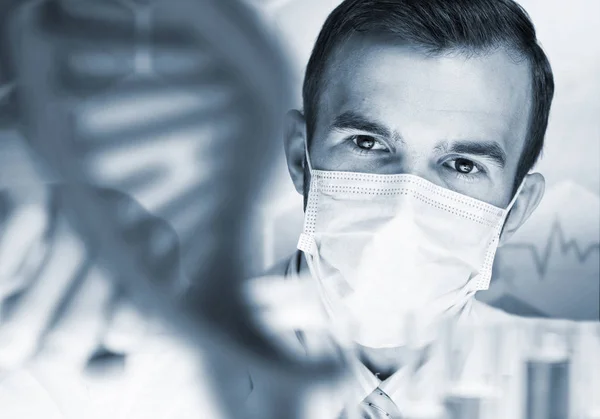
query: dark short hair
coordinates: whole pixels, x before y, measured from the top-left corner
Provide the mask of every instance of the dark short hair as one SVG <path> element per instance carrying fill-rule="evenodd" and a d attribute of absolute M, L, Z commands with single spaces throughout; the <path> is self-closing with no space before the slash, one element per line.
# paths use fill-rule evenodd
<path fill-rule="evenodd" d="M 309 140 L 313 135 L 316 123 L 319 99 L 322 89 L 328 60 L 339 45 L 356 33 L 372 33 L 397 36 L 400 40 L 431 54 L 438 54 L 450 51 L 463 51 L 470 54 L 486 53 L 502 47 L 529 62 L 532 84 L 532 106 L 529 123 L 528 137 L 519 161 L 515 182 L 515 189 L 530 169 L 534 166 L 542 151 L 554 89 L 553 75 L 548 59 L 537 41 L 535 29 L 526 11 L 512 0 L 346 0 L 331 13 L 322 28 L 311 55 L 306 71 L 303 89 L 304 112 L 307 122 L 307 132 Z"/>

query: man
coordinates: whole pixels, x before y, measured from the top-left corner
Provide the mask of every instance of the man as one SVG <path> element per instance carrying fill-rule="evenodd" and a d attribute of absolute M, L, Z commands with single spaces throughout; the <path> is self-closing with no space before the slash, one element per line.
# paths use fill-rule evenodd
<path fill-rule="evenodd" d="M 401 319 L 413 312 L 416 324 L 430 327 L 441 314 L 450 312 L 461 318 L 487 318 L 501 316 L 501 312 L 474 300 L 475 291 L 487 288 L 496 247 L 508 240 L 533 212 L 544 194 L 544 177 L 530 172 L 541 152 L 553 94 L 553 76 L 547 59 L 537 42 L 535 30 L 525 11 L 511 0 L 346 0 L 333 11 L 322 28 L 307 66 L 303 89 L 304 111 L 290 111 L 285 143 L 288 168 L 296 190 L 304 196 L 305 224 L 297 255 L 270 273 L 290 278 L 311 275 L 317 281 L 327 314 L 339 340 L 355 342 L 362 365 L 357 371 L 358 403 L 362 400 L 368 415 L 382 409 L 394 417 L 401 403 L 402 347 L 408 343 L 408 331 Z M 288 342 L 308 348 L 307 334 L 296 334 Z M 297 317 L 295 323 L 300 329 L 309 319 Z"/>
<path fill-rule="evenodd" d="M 337 315 L 340 301 L 327 301 L 327 309 L 336 320 L 336 339 L 362 342 L 360 356 L 364 365 L 356 379 L 361 395 L 353 402 L 379 406 L 393 416 L 401 406 L 393 388 L 402 380 L 402 338 L 381 342 L 402 328 L 399 317 L 385 316 L 391 307 L 403 309 L 407 305 L 438 313 L 458 306 L 457 314 L 485 314 L 494 312 L 473 302 L 472 276 L 462 276 L 469 264 L 481 280 L 481 268 L 474 266 L 481 255 L 493 257 L 495 228 L 502 228 L 504 241 L 528 218 L 543 194 L 543 176 L 529 173 L 541 149 L 552 95 L 552 78 L 548 63 L 536 43 L 533 27 L 521 9 L 510 1 L 473 0 L 457 2 L 415 1 L 346 1 L 334 11 L 323 28 L 307 70 L 304 93 L 304 113 L 292 111 L 285 143 L 290 171 L 297 190 L 305 196 L 307 219 L 302 249 L 310 256 L 295 255 L 276 275 L 301 276 L 311 271 L 316 280 L 331 288 L 322 292 L 332 300 L 361 295 L 350 312 L 365 314 L 369 317 Z M 465 240 L 451 228 L 464 224 L 471 228 L 463 230 L 465 237 L 473 233 L 491 240 L 477 243 L 459 257 L 454 253 Z M 273 387 L 273 383 L 260 383 L 251 370 L 253 388 L 248 401 L 249 411 L 261 388 Z M 375 287 L 365 288 L 360 270 L 379 272 Z M 441 280 L 447 281 L 442 288 L 453 297 L 450 302 L 429 298 L 439 292 Z M 306 349 L 313 350 L 310 333 L 292 335 Z M 423 268 L 421 248 L 426 248 L 434 265 Z M 402 281 L 386 281 L 390 275 L 402 271 Z M 360 302 L 380 299 L 382 303 L 360 307 Z M 500 208 L 513 208 L 505 223 Z M 448 218 L 436 223 L 438 211 L 446 211 Z M 344 270 L 355 278 L 337 274 L 345 265 L 356 269 Z M 382 306 L 384 317 L 369 318 Z M 355 195 L 338 195 L 343 190 L 360 191 Z M 356 243 L 359 237 L 368 238 L 367 243 Z M 446 251 L 443 259 L 433 252 Z M 473 252 L 478 254 L 471 260 L 464 262 Z M 358 329 L 347 325 L 358 321 Z M 510 202 L 522 183 L 519 195 Z M 460 212 L 465 217 L 451 218 Z M 347 226 L 360 230 L 346 231 Z"/>

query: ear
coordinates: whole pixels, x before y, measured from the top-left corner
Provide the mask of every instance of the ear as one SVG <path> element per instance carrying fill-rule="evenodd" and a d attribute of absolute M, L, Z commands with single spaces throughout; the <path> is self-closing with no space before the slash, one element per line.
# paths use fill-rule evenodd
<path fill-rule="evenodd" d="M 304 190 L 304 171 L 305 155 L 306 127 L 305 118 L 301 112 L 297 110 L 293 110 L 288 112 L 286 116 L 285 147 L 285 153 L 289 172 L 295 187 L 298 193 L 303 194 Z"/>
<path fill-rule="evenodd" d="M 500 246 L 504 245 L 523 224 L 529 217 L 537 207 L 543 196 L 545 188 L 545 179 L 541 174 L 537 173 L 527 174 L 524 180 L 524 184 L 521 191 L 508 215 L 500 240 Z"/>

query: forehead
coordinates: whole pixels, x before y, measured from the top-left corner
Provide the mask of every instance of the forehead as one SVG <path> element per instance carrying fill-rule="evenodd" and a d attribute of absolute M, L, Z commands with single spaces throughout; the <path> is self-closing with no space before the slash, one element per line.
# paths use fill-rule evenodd
<path fill-rule="evenodd" d="M 531 101 L 530 73 L 526 60 L 515 61 L 514 56 L 501 48 L 486 54 L 470 55 L 458 53 L 431 55 L 393 40 L 369 36 L 354 36 L 335 53 L 328 65 L 320 102 L 317 129 L 323 128 L 339 114 L 349 111 L 358 112 L 389 126 L 406 136 L 412 128 L 424 128 L 442 136 L 493 137 L 510 145 L 525 141 L 527 131 Z"/>

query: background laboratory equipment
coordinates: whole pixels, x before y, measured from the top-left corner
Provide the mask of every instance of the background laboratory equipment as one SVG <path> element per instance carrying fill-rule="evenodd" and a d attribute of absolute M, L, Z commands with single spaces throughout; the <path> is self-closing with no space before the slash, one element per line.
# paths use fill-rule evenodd
<path fill-rule="evenodd" d="M 444 380 L 446 413 L 448 417 L 499 418 L 507 417 L 524 419 L 547 418 L 577 418 L 594 417 L 600 394 L 597 390 L 598 370 L 598 322 L 575 322 L 560 320 L 512 318 L 472 325 L 449 322 L 439 341 L 444 348 L 446 380 Z"/>
<path fill-rule="evenodd" d="M 526 401 L 525 412 L 525 417 L 535 419 L 552 419 L 569 417 L 570 410 L 569 406 L 571 397 L 571 382 L 573 346 L 572 336 L 575 330 L 566 323 L 552 323 L 536 322 L 530 325 L 528 346 L 525 356 L 526 361 L 525 376 L 526 387 L 525 392 Z"/>
<path fill-rule="evenodd" d="M 600 417 L 600 322 L 585 322 L 577 325 L 574 340 L 574 356 L 571 365 L 573 372 L 571 379 L 572 392 L 571 405 L 571 413 L 572 417 L 577 418 L 594 419 Z"/>

